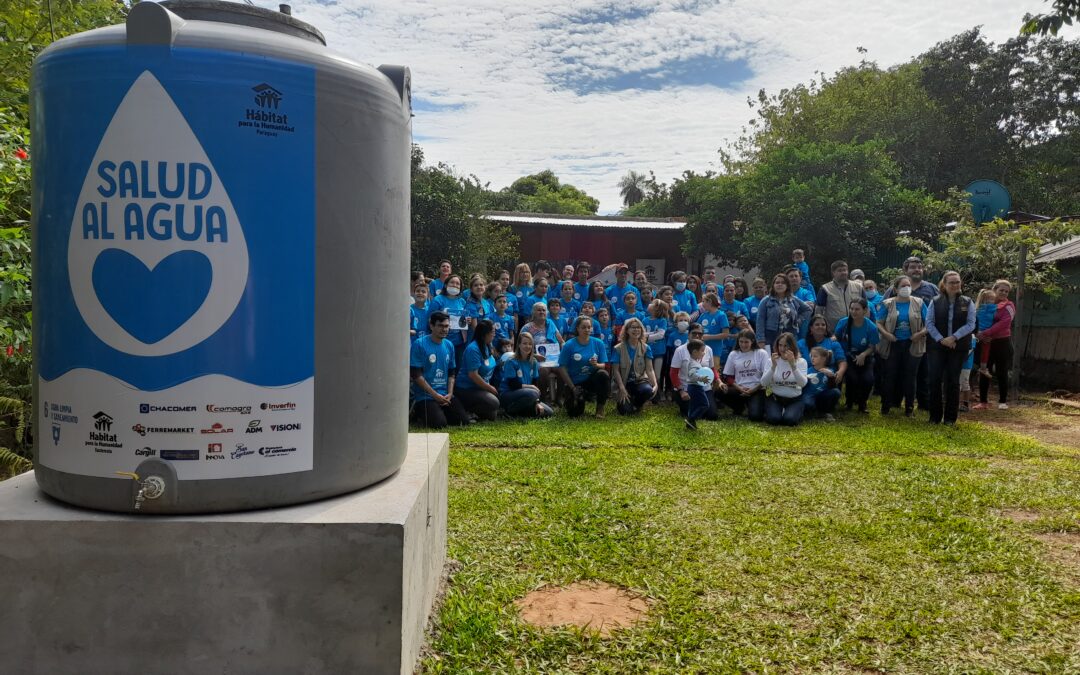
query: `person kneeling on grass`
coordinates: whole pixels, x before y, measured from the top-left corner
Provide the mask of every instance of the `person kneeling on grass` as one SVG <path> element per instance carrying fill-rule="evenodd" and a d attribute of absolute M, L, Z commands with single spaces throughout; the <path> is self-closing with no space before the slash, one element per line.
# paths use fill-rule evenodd
<path fill-rule="evenodd" d="M 642 321 L 635 317 L 627 319 L 620 336 L 620 341 L 611 354 L 611 361 L 614 379 L 617 386 L 617 409 L 620 414 L 627 415 L 639 412 L 646 402 L 652 399 L 657 387 L 653 363 L 653 354 L 646 338 Z M 627 294 L 627 303 L 631 302 L 631 294 Z"/>
<path fill-rule="evenodd" d="M 810 350 L 811 364 L 807 372 L 807 384 L 803 389 L 802 398 L 806 411 L 815 411 L 829 421 L 835 421 L 833 413 L 837 406 L 841 395 L 840 389 L 836 385 L 836 373 L 830 369 L 832 354 L 828 349 L 817 345 Z"/>
<path fill-rule="evenodd" d="M 414 421 L 429 428 L 440 429 L 449 425 L 466 425 L 474 420 L 465 409 L 458 397 L 454 395 L 454 385 L 457 369 L 454 345 L 446 338 L 452 328 L 448 313 L 437 310 L 430 313 L 428 320 L 428 334 L 418 339 L 413 343 L 410 354 L 410 372 L 414 402 L 413 413 Z"/>
<path fill-rule="evenodd" d="M 697 430 L 697 420 L 701 419 L 707 415 L 710 409 L 710 402 L 707 394 L 715 377 L 711 367 L 701 365 L 700 361 L 705 354 L 705 343 L 699 339 L 691 339 L 687 344 L 688 359 L 681 364 L 679 376 L 680 382 L 683 388 L 680 392 L 680 397 L 689 404 L 684 422 L 687 429 Z"/>
<path fill-rule="evenodd" d="M 560 352 L 558 374 L 569 390 L 566 407 L 569 417 L 576 417 L 584 414 L 586 398 L 596 396 L 596 418 L 605 417 L 605 406 L 611 390 L 610 376 L 604 366 L 608 362 L 607 349 L 601 340 L 591 337 L 592 321 L 588 317 L 578 316 L 573 325 L 573 337 L 565 342 Z"/>
<path fill-rule="evenodd" d="M 521 334 L 515 350 L 501 365 L 502 376 L 499 386 L 499 400 L 502 408 L 508 415 L 518 417 L 549 417 L 554 413 L 548 405 L 540 401 L 540 390 L 536 384 L 540 377 L 540 369 L 534 353 L 534 343 L 532 335 L 526 332 Z"/>
<path fill-rule="evenodd" d="M 795 426 L 801 422 L 804 410 L 802 398 L 802 389 L 807 383 L 807 363 L 800 355 L 794 335 L 785 332 L 780 334 L 775 341 L 770 367 L 766 368 L 761 380 L 762 386 L 772 390 L 765 403 L 765 421 L 769 424 L 776 425 Z"/>
<path fill-rule="evenodd" d="M 729 354 L 723 371 L 724 381 L 720 386 L 724 394 L 724 402 L 731 408 L 734 415 L 741 415 L 746 409 L 748 418 L 752 421 L 761 421 L 764 416 L 765 395 L 761 383 L 765 370 L 771 366 L 769 354 L 763 349 L 758 349 L 754 331 L 747 329 L 739 333 L 735 349 Z"/>

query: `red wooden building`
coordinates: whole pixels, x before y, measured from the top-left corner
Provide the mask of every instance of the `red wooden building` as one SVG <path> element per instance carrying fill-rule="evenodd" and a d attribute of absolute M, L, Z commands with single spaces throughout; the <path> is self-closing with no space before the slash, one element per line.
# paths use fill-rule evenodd
<path fill-rule="evenodd" d="M 683 230 L 687 220 L 680 218 L 640 218 L 613 216 L 585 216 L 491 211 L 481 216 L 508 225 L 520 239 L 520 259 L 530 263 L 543 259 L 556 268 L 584 260 L 590 262 L 595 275 L 611 263 L 626 262 L 632 270 L 639 269 L 650 270 L 655 284 L 666 274 L 677 269 L 689 270 L 698 266 L 682 254 Z"/>

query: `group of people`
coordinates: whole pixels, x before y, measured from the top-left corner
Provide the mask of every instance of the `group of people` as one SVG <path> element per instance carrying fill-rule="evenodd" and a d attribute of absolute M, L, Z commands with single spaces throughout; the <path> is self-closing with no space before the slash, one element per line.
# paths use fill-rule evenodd
<path fill-rule="evenodd" d="M 548 417 L 560 406 L 571 417 L 581 416 L 592 401 L 596 417 L 604 417 L 610 398 L 620 414 L 632 415 L 647 405 L 675 402 L 687 428 L 697 430 L 700 420 L 717 420 L 722 406 L 753 421 L 797 426 L 807 414 L 833 420 L 842 398 L 847 409 L 866 413 L 872 392 L 880 395 L 882 416 L 902 407 L 906 416 L 927 409 L 930 423 L 951 425 L 970 407 L 972 374 L 978 363 L 979 399 L 974 408 L 986 408 L 992 377 L 996 377 L 1000 408 L 1007 408 L 1015 307 L 1009 299 L 1012 284 L 1001 279 L 972 298 L 964 294 L 960 273 L 946 270 L 937 286 L 924 280 L 922 259 L 909 257 L 902 271 L 880 294 L 876 282 L 841 260 L 831 264 L 831 280 L 814 289 L 804 251 L 795 249 L 791 264 L 770 279 L 718 278 L 716 267 L 706 267 L 701 278 L 676 270 L 659 288 L 623 262 L 615 266 L 615 283 L 596 281 L 588 261 L 556 270 L 545 261 L 501 271 L 494 281 L 475 273 L 465 282 L 445 259 L 432 280 L 419 271 L 412 274 L 410 317 L 411 417 L 416 424 L 436 428 L 495 419 L 501 414 L 514 417 Z"/>

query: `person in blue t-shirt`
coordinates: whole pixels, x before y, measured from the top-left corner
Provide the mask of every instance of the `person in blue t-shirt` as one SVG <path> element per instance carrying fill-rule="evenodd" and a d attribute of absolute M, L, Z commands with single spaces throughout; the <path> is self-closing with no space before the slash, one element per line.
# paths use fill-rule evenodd
<path fill-rule="evenodd" d="M 567 412 L 569 416 L 576 417 L 584 414 L 586 399 L 595 397 L 596 403 L 595 414 L 597 418 L 604 418 L 606 404 L 611 388 L 610 376 L 604 366 L 608 359 L 607 350 L 601 340 L 591 337 L 592 323 L 588 317 L 581 316 L 575 322 L 573 328 L 573 337 L 563 345 L 559 359 L 559 376 L 569 389 L 567 400 Z"/>
<path fill-rule="evenodd" d="M 593 330 L 591 335 L 600 340 L 609 352 L 613 347 L 615 336 L 615 327 L 612 322 L 610 307 L 602 306 L 596 313 L 592 321 Z"/>
<path fill-rule="evenodd" d="M 833 352 L 822 346 L 815 346 L 810 351 L 810 365 L 807 369 L 807 383 L 802 390 L 802 398 L 805 412 L 815 411 L 828 421 L 835 421 L 833 414 L 841 396 L 840 390 L 835 383 L 836 374 L 830 367 Z"/>
<path fill-rule="evenodd" d="M 520 263 L 514 268 L 513 283 L 506 290 L 510 301 L 508 310 L 517 317 L 524 315 L 525 319 L 518 322 L 518 330 L 531 314 L 531 306 L 526 308 L 522 309 L 525 298 L 533 293 L 531 267 L 526 263 Z"/>
<path fill-rule="evenodd" d="M 449 316 L 451 323 L 450 333 L 448 339 L 454 347 L 456 361 L 459 362 L 466 346 L 466 337 L 470 327 L 470 323 L 466 310 L 466 299 L 462 296 L 463 284 L 461 278 L 455 274 L 451 274 L 446 280 L 440 293 L 429 302 L 429 311 L 440 311 L 445 313 Z"/>
<path fill-rule="evenodd" d="M 494 307 L 492 302 L 486 297 L 487 287 L 486 279 L 481 274 L 475 274 L 470 278 L 469 290 L 466 296 L 465 312 L 469 325 L 469 329 L 466 336 L 466 343 L 472 340 L 475 328 L 479 321 L 491 318 L 494 314 Z"/>
<path fill-rule="evenodd" d="M 499 400 L 503 409 L 508 415 L 516 417 L 547 417 L 554 414 L 551 407 L 540 401 L 541 394 L 538 384 L 540 380 L 540 368 L 534 352 L 535 347 L 531 334 L 526 332 L 521 334 L 516 348 L 501 365 L 502 375 L 499 387 Z"/>
<path fill-rule="evenodd" d="M 751 287 L 752 293 L 750 297 L 745 301 L 749 312 L 750 325 L 756 329 L 756 324 L 759 307 L 761 302 L 767 294 L 767 285 L 765 280 L 759 277 L 754 279 Z"/>
<path fill-rule="evenodd" d="M 543 303 L 546 307 L 548 299 L 547 297 L 548 285 L 547 279 L 542 276 L 534 280 L 532 292 L 519 301 L 518 313 L 519 325 L 522 325 L 532 317 L 533 309 L 536 303 Z"/>
<path fill-rule="evenodd" d="M 749 310 L 745 302 L 735 299 L 736 285 L 732 282 L 724 284 L 723 293 L 723 297 L 719 305 L 719 310 L 725 313 L 732 313 L 749 318 L 750 314 Z"/>
<path fill-rule="evenodd" d="M 721 371 L 725 362 L 724 353 L 724 342 L 731 336 L 729 323 L 726 313 L 720 310 L 720 301 L 716 293 L 706 293 L 699 306 L 698 322 L 704 331 L 703 340 L 707 346 L 711 348 L 713 356 L 713 367 Z"/>
<path fill-rule="evenodd" d="M 420 338 L 427 334 L 428 322 L 428 305 L 427 301 L 428 295 L 428 287 L 426 283 L 421 282 L 414 285 L 412 291 L 413 303 L 410 307 L 410 344 Z"/>
<path fill-rule="evenodd" d="M 890 289 L 893 294 L 881 303 L 877 324 L 882 342 L 880 352 L 885 360 L 884 389 L 881 399 L 881 415 L 887 415 L 892 407 L 898 407 L 903 399 L 906 416 L 911 417 L 917 397 L 917 375 L 926 350 L 926 338 L 928 331 L 926 326 L 927 308 L 921 299 L 913 294 L 912 279 L 905 274 L 895 279 Z"/>
<path fill-rule="evenodd" d="M 653 368 L 658 380 L 654 401 L 659 402 L 664 391 L 671 391 L 670 383 L 666 384 L 662 376 L 667 344 L 666 336 L 670 326 L 670 306 L 660 299 L 654 299 L 647 309 L 648 317 L 644 323 L 646 334 L 646 338 L 653 354 Z"/>
<path fill-rule="evenodd" d="M 862 297 L 852 299 L 849 305 L 849 316 L 840 318 L 836 325 L 835 337 L 846 356 L 847 369 L 844 379 L 846 383 L 846 406 L 849 410 L 856 406 L 861 413 L 867 413 L 867 401 L 875 382 L 874 362 L 875 358 L 875 349 L 880 340 L 878 327 L 869 316 L 868 302 Z"/>
<path fill-rule="evenodd" d="M 441 429 L 449 424 L 464 425 L 470 423 L 469 415 L 454 392 L 454 380 L 457 369 L 454 348 L 447 338 L 451 328 L 449 315 L 436 309 L 428 314 L 428 334 L 415 341 L 410 349 L 410 375 L 414 402 L 413 409 L 413 419 L 417 423 L 430 428 Z"/>
<path fill-rule="evenodd" d="M 563 317 L 571 323 L 580 313 L 581 302 L 574 298 L 574 284 L 570 281 L 562 281 L 559 287 L 560 291 L 559 298 L 561 304 Z"/>
<path fill-rule="evenodd" d="M 509 297 L 505 294 L 501 294 L 495 300 L 495 314 L 491 317 L 496 328 L 496 337 L 499 339 L 504 339 L 509 341 L 512 348 L 515 344 L 516 330 L 516 320 L 514 316 L 508 312 L 510 305 Z"/>
<path fill-rule="evenodd" d="M 698 313 L 698 303 L 693 291 L 689 289 L 687 284 L 688 276 L 684 271 L 679 270 L 672 273 L 671 277 L 673 284 L 673 310 L 676 312 L 686 312 L 692 320 Z"/>
<path fill-rule="evenodd" d="M 463 359 L 456 378 L 456 389 L 463 405 L 468 412 L 483 420 L 495 421 L 499 406 L 498 391 L 490 382 L 497 363 L 491 347 L 494 337 L 494 324 L 488 319 L 483 319 L 478 322 L 474 331 L 474 338 L 465 349 Z"/>
<path fill-rule="evenodd" d="M 590 284 L 588 280 L 591 273 L 591 266 L 587 261 L 578 262 L 576 269 L 576 281 L 573 286 L 574 290 L 574 300 L 581 304 L 590 297 Z"/>
<path fill-rule="evenodd" d="M 810 269 L 806 259 L 805 252 L 801 249 L 794 249 L 792 252 L 792 266 L 800 272 L 801 281 L 802 287 L 806 288 L 813 296 L 814 288 L 810 276 Z"/>
<path fill-rule="evenodd" d="M 794 289 L 792 295 L 807 304 L 813 308 L 817 300 L 817 296 L 812 288 L 808 288 L 803 282 L 803 276 L 799 269 L 795 268 L 791 268 L 786 271 L 786 276 L 788 277 L 790 288 Z M 805 337 L 807 333 L 803 332 L 798 337 Z M 808 324 L 804 323 L 803 326 L 804 331 Z"/>
<path fill-rule="evenodd" d="M 565 336 L 569 335 L 571 326 L 576 316 L 568 317 L 563 311 L 562 301 L 558 298 L 550 298 L 548 301 L 548 315 L 549 319 L 555 326 L 560 336 L 563 336 L 565 341 Z"/>
<path fill-rule="evenodd" d="M 657 389 L 657 382 L 653 362 L 653 353 L 646 338 L 645 328 L 641 320 L 632 316 L 625 322 L 619 341 L 610 355 L 612 374 L 617 386 L 617 411 L 624 415 L 640 412 L 645 403 L 652 399 Z"/>
<path fill-rule="evenodd" d="M 615 311 L 625 311 L 626 307 L 623 303 L 626 292 L 633 292 L 639 301 L 640 295 L 638 289 L 628 281 L 629 273 L 629 267 L 624 263 L 619 263 L 616 268 L 616 283 L 610 286 L 605 289 L 605 295 Z"/>
<path fill-rule="evenodd" d="M 866 299 L 868 302 L 869 312 L 868 316 L 873 320 L 877 316 L 881 304 L 884 298 L 878 291 L 876 282 L 872 279 L 866 279 L 863 283 Z"/>
<path fill-rule="evenodd" d="M 635 318 L 643 322 L 648 316 L 645 312 L 638 309 L 637 305 L 639 297 L 635 292 L 629 291 L 622 297 L 624 309 L 615 311 L 615 323 L 616 327 L 621 328 L 628 319 Z"/>
<path fill-rule="evenodd" d="M 797 345 L 800 353 L 807 363 L 811 363 L 810 350 L 816 346 L 821 346 L 829 350 L 832 355 L 830 362 L 835 369 L 836 386 L 840 386 L 845 377 L 848 366 L 845 353 L 838 341 L 829 336 L 825 316 L 818 315 L 811 319 L 807 337 L 798 341 Z"/>
<path fill-rule="evenodd" d="M 445 286 L 445 282 L 452 275 L 452 265 L 450 261 L 445 259 L 440 261 L 439 266 L 439 272 L 437 277 L 430 282 L 429 289 L 429 296 L 432 298 L 437 297 L 442 291 Z"/>

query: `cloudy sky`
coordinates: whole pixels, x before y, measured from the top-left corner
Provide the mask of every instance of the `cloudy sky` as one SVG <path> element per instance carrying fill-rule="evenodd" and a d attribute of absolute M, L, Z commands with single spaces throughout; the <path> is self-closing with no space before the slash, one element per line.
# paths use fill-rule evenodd
<path fill-rule="evenodd" d="M 331 48 L 361 62 L 405 64 L 413 70 L 414 136 L 431 162 L 446 162 L 501 189 L 520 176 L 547 168 L 601 200 L 600 213 L 613 213 L 622 207 L 616 182 L 629 170 L 652 171 L 665 182 L 687 170 L 717 168 L 717 149 L 736 137 L 753 114 L 745 100 L 763 88 L 771 93 L 860 61 L 858 46 L 868 49 L 866 57 L 885 67 L 899 63 L 976 24 L 996 43 L 1016 34 L 1024 12 L 1046 10 L 1041 0 L 887 0 L 883 2 L 826 0 L 812 2 L 744 0 L 717 1 L 567 0 L 293 0 L 293 15 L 322 29 Z M 276 8 L 276 3 L 256 0 L 259 5 Z"/>

